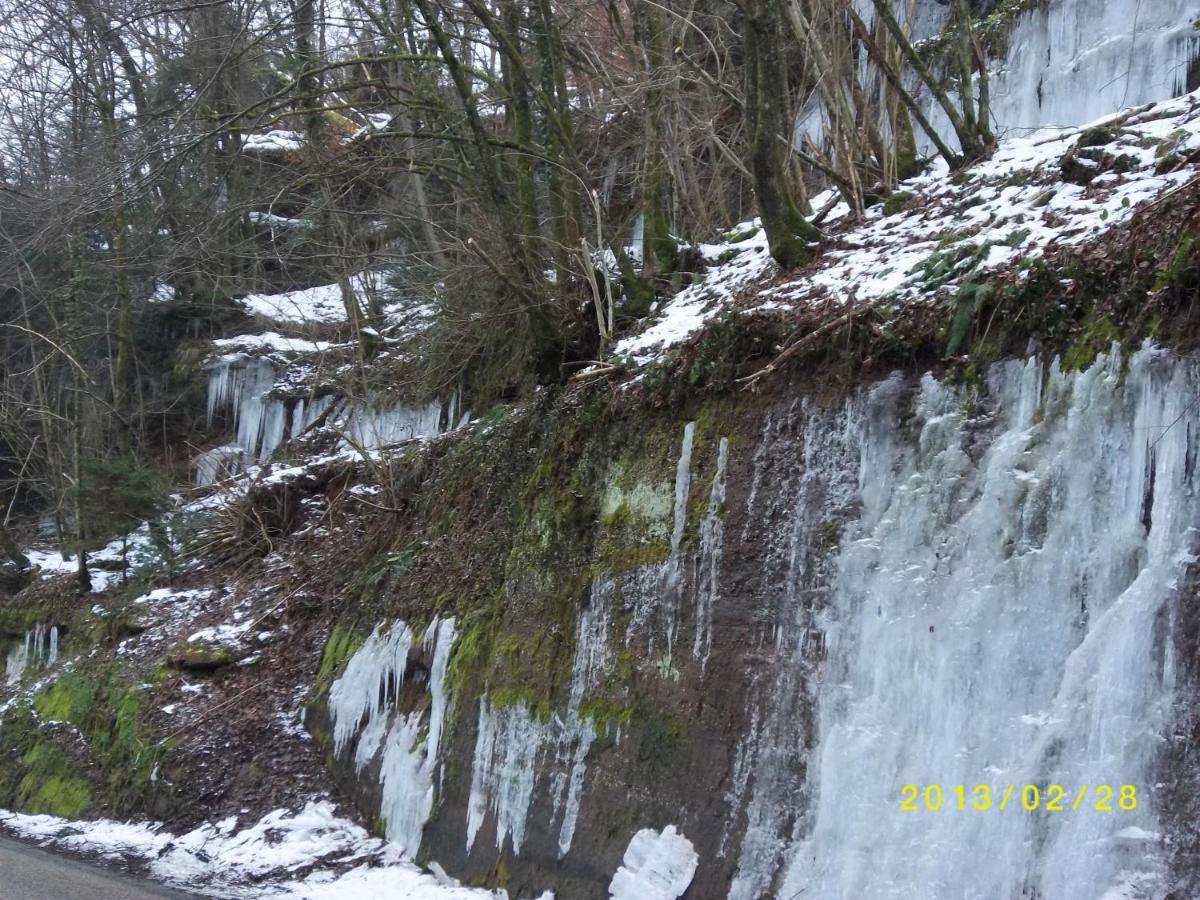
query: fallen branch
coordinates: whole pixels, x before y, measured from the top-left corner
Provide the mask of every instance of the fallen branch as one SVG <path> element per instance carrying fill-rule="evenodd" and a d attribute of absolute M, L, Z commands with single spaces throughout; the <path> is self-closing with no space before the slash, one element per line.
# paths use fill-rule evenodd
<path fill-rule="evenodd" d="M 861 306 L 854 306 L 845 314 L 830 321 L 785 347 L 768 365 L 750 375 L 737 380 L 736 383 L 743 385 L 750 390 L 758 380 L 775 371 L 785 362 L 794 357 L 821 338 L 848 324 L 856 317 L 882 305 L 890 298 L 886 295 Z"/>
<path fill-rule="evenodd" d="M 605 377 L 624 371 L 624 367 L 617 365 L 611 365 L 600 368 L 586 370 L 573 375 L 570 379 L 571 382 L 577 382 L 596 378 Z"/>
<path fill-rule="evenodd" d="M 1140 217 L 1148 210 L 1162 203 L 1171 197 L 1200 182 L 1200 175 L 1197 175 L 1169 190 L 1157 197 L 1138 207 L 1134 214 L 1134 218 Z"/>

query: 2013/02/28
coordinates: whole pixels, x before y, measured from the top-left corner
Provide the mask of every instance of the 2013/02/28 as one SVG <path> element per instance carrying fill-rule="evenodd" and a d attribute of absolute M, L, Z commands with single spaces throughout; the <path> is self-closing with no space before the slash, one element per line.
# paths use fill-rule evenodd
<path fill-rule="evenodd" d="M 923 790 L 916 785 L 906 784 L 900 791 L 900 812 L 938 811 L 944 806 L 952 810 L 962 811 L 973 810 L 981 812 L 1006 809 L 1015 798 L 1013 805 L 1031 812 L 1041 809 L 1046 812 L 1078 811 L 1082 809 L 1105 813 L 1120 811 L 1128 812 L 1137 808 L 1137 786 L 1125 784 L 1115 790 L 1111 785 L 1083 786 L 1069 793 L 1063 786 L 1056 784 L 1047 785 L 1044 791 L 1036 785 L 1026 784 L 1018 789 L 1016 785 L 1007 785 L 996 802 L 990 785 L 981 784 L 970 787 L 960 784 L 949 789 L 948 796 L 938 784 L 926 785 Z M 1084 804 L 1090 790 L 1092 794 L 1091 802 Z"/>

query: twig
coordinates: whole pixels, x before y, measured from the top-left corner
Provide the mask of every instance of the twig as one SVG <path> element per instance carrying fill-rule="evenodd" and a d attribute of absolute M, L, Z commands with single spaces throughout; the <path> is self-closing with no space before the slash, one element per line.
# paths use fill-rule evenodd
<path fill-rule="evenodd" d="M 206 720 L 218 711 L 224 708 L 256 688 L 264 687 L 262 680 L 255 680 L 249 687 L 205 712 L 195 719 L 185 724 L 163 738 L 158 742 L 159 746 Z"/>
<path fill-rule="evenodd" d="M 1150 209 L 1189 187 L 1193 186 L 1200 182 L 1200 175 L 1196 175 L 1187 181 L 1164 193 L 1158 197 L 1144 204 L 1137 209 L 1135 216 L 1141 216 L 1146 210 Z"/>
<path fill-rule="evenodd" d="M 890 297 L 885 295 L 861 306 L 854 306 L 846 313 L 828 322 L 789 345 L 778 354 L 768 365 L 748 376 L 738 379 L 736 383 L 744 385 L 749 390 L 758 380 L 775 371 L 785 362 L 799 353 L 820 338 L 848 324 L 857 316 L 870 311 L 884 303 Z"/>

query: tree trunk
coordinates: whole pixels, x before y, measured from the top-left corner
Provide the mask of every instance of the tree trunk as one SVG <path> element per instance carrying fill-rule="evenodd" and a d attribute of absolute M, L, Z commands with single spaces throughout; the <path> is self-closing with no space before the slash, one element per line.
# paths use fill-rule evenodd
<path fill-rule="evenodd" d="M 751 154 L 750 161 L 758 207 L 772 256 L 784 269 L 794 268 L 809 262 L 816 254 L 811 245 L 821 238 L 818 229 L 806 220 L 800 207 L 806 202 L 802 186 L 791 167 L 792 132 L 791 100 L 784 57 L 784 29 L 775 0 L 752 0 L 747 4 L 743 38 L 745 51 L 746 87 L 745 115 Z"/>

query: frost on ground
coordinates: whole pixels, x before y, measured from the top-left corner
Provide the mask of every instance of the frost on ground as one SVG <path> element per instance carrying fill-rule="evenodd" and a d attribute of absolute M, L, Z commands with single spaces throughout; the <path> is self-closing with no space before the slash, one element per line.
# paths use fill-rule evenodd
<path fill-rule="evenodd" d="M 446 876 L 425 873 L 401 858 L 397 849 L 337 815 L 331 802 L 315 800 L 296 813 L 277 809 L 249 827 L 238 829 L 235 818 L 204 825 L 182 836 L 168 833 L 155 823 L 124 823 L 107 820 L 76 822 L 45 815 L 34 816 L 0 811 L 0 828 L 45 847 L 124 863 L 170 885 L 222 898 L 304 898 L 338 900 L 376 896 L 408 900 L 499 900 L 508 894 L 464 887 Z M 540 900 L 553 900 L 548 893 Z"/>
<path fill-rule="evenodd" d="M 755 221 L 734 231 L 725 243 L 698 247 L 709 268 L 703 279 L 671 298 L 645 328 L 617 342 L 613 355 L 641 366 L 698 333 L 706 322 L 733 308 L 740 294 L 748 296 L 739 313 L 786 312 L 826 305 L 837 311 L 851 304 L 885 300 L 900 306 L 941 302 L 952 289 L 984 273 L 1012 272 L 1015 278 L 1025 278 L 1033 262 L 1061 248 L 1089 244 L 1123 224 L 1154 201 L 1196 177 L 1194 161 L 1200 148 L 1200 91 L 1173 100 L 1107 117 L 1085 128 L 1045 129 L 1003 141 L 992 159 L 953 175 L 941 160 L 926 173 L 907 182 L 885 203 L 871 207 L 857 222 L 844 202 L 833 207 L 821 225 L 824 235 L 822 250 L 811 266 L 782 278 L 767 250 L 765 237 Z M 813 199 L 814 210 L 835 200 L 831 191 Z"/>

